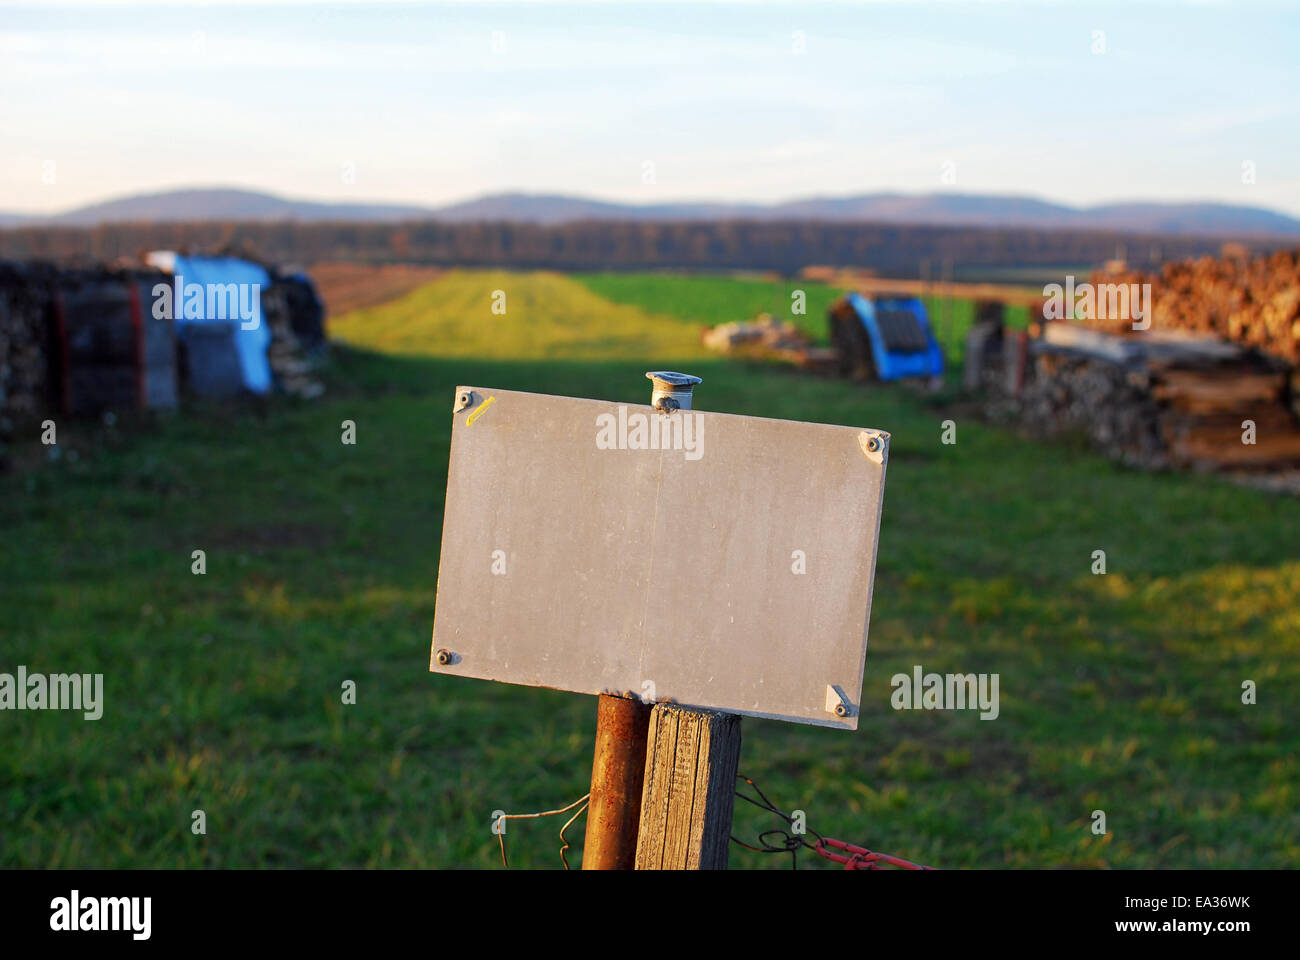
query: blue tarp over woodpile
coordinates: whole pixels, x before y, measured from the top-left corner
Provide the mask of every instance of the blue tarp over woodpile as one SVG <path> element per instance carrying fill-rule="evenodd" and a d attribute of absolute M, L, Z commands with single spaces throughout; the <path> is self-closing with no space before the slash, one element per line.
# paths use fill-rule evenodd
<path fill-rule="evenodd" d="M 200 395 L 219 395 L 236 391 L 224 389 L 228 379 L 227 344 L 232 344 L 238 357 L 241 387 L 257 394 L 265 394 L 271 390 L 272 376 L 266 352 L 272 335 L 262 316 L 260 293 L 270 286 L 270 278 L 264 267 L 236 258 L 175 255 L 170 256 L 170 269 L 178 296 L 174 293 L 172 307 L 182 343 L 186 345 L 190 379 Z M 255 316 L 236 314 L 231 307 L 235 302 L 255 308 Z M 166 261 L 156 256 L 153 262 L 163 265 Z M 198 297 L 190 294 L 195 290 L 201 291 Z"/>

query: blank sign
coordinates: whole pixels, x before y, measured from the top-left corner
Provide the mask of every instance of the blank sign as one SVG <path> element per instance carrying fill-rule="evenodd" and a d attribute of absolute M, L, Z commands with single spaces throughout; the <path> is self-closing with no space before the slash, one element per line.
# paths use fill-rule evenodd
<path fill-rule="evenodd" d="M 609 693 L 757 716 L 850 729 L 857 727 L 889 436 L 876 430 L 690 411 L 664 415 L 646 406 L 461 386 L 456 394 L 431 662 L 435 672 L 592 694 Z"/>

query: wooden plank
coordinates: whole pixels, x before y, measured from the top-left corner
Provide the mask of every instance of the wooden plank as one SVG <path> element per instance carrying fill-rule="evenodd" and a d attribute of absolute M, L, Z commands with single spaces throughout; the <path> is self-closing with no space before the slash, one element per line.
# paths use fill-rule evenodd
<path fill-rule="evenodd" d="M 1181 461 L 1196 461 L 1220 467 L 1261 467 L 1286 465 L 1300 463 L 1300 432 L 1294 429 L 1272 432 L 1265 430 L 1260 432 L 1254 445 L 1241 443 L 1241 428 L 1230 428 L 1225 430 L 1190 430 L 1178 437 L 1171 445 L 1174 456 Z"/>
<path fill-rule="evenodd" d="M 1238 411 L 1253 403 L 1276 403 L 1280 409 L 1285 409 L 1280 402 L 1285 386 L 1285 375 L 1280 373 L 1260 373 L 1238 368 L 1222 371 L 1170 370 L 1161 373 L 1160 380 L 1153 388 L 1154 395 L 1179 410 L 1194 413 L 1209 413 Z"/>
<path fill-rule="evenodd" d="M 727 865 L 741 738 L 740 716 L 658 703 L 651 714 L 636 869 L 725 869 Z"/>
<path fill-rule="evenodd" d="M 881 278 L 851 268 L 821 267 L 805 267 L 802 275 L 836 286 L 856 291 L 867 296 L 894 295 L 981 300 L 995 300 L 1005 304 L 1039 307 L 1044 299 L 1040 286 L 1022 286 L 1006 284 L 958 282 L 947 279 L 936 281 Z M 944 262 L 941 276 L 950 277 L 951 269 L 949 262 Z"/>

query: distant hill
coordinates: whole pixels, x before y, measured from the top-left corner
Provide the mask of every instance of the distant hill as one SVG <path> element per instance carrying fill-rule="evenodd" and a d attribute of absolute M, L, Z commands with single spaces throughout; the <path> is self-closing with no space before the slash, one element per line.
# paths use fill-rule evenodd
<path fill-rule="evenodd" d="M 328 203 L 290 199 L 251 190 L 218 188 L 178 190 L 124 197 L 41 218 L 0 212 L 0 226 L 29 225 L 87 226 L 104 223 L 233 220 L 258 221 L 357 221 L 384 222 L 437 219 L 449 222 L 510 221 L 551 225 L 588 220 L 672 221 L 736 219 L 759 220 L 808 220 L 841 223 L 861 222 L 935 226 L 974 226 L 1117 231 L 1153 234 L 1228 236 L 1300 236 L 1300 219 L 1263 208 L 1228 204 L 1127 202 L 1079 208 L 1028 197 L 941 193 L 923 194 L 877 193 L 843 197 L 815 197 L 772 204 L 688 202 L 643 205 L 618 203 L 566 195 L 501 193 L 438 207 L 368 203 Z"/>
<path fill-rule="evenodd" d="M 496 221 L 508 220 L 549 225 L 586 220 L 706 220 L 741 217 L 758 219 L 769 215 L 770 208 L 759 205 L 689 202 L 647 205 L 624 204 L 563 195 L 505 193 L 490 195 L 437 208 L 433 212 L 438 218 L 455 222 Z"/>
<path fill-rule="evenodd" d="M 49 217 L 21 217 L 23 223 L 75 226 L 94 226 L 102 223 L 227 220 L 322 220 L 384 221 L 430 217 L 430 208 L 379 204 L 341 204 L 294 200 L 256 191 L 218 188 L 214 189 L 187 189 L 129 196 L 81 207 Z M 0 224 L 15 215 L 0 213 Z"/>
<path fill-rule="evenodd" d="M 807 220 L 947 226 L 1027 227 L 1049 229 L 1091 229 L 1176 234 L 1244 235 L 1300 235 L 1300 220 L 1268 209 L 1226 204 L 1130 202 L 1078 208 L 1027 197 L 935 193 L 922 195 L 883 193 L 844 197 L 817 197 L 772 204 L 678 203 L 647 205 L 618 204 L 567 195 L 496 194 L 435 209 L 432 215 L 454 222 L 508 220 L 552 225 L 581 220 L 713 220 L 718 219 Z"/>

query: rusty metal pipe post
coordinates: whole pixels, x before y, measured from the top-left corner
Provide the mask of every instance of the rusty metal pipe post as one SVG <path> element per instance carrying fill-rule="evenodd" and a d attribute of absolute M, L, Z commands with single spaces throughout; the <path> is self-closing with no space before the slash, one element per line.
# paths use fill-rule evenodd
<path fill-rule="evenodd" d="M 583 870 L 632 870 L 635 863 L 646 757 L 647 735 L 651 706 L 635 698 L 601 695 L 598 703 L 596 739 L 582 865 Z"/>

